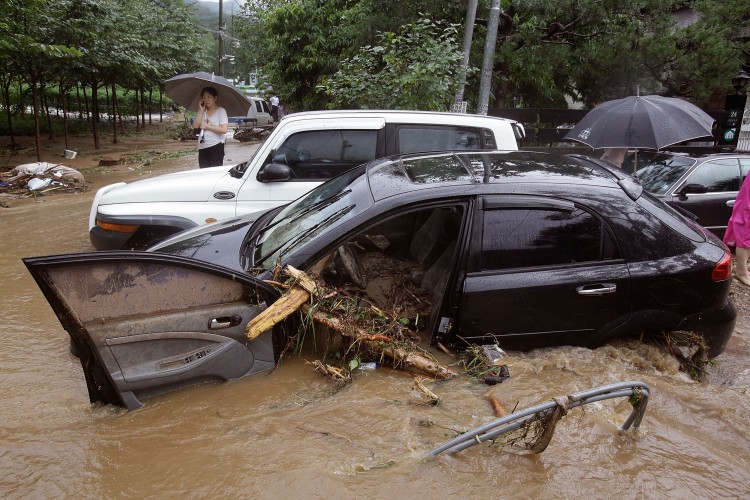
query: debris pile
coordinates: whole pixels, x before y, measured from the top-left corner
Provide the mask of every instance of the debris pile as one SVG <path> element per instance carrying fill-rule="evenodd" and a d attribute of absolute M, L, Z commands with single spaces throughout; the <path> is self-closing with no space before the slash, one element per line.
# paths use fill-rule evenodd
<path fill-rule="evenodd" d="M 388 311 L 373 303 L 367 298 L 353 294 L 344 286 L 331 288 L 322 278 L 315 278 L 315 270 L 309 275 L 287 265 L 283 274 L 288 278 L 285 285 L 274 279 L 274 285 L 285 287 L 286 291 L 282 297 L 247 325 L 247 335 L 250 340 L 298 310 L 302 313 L 301 335 L 308 331 L 324 336 L 331 331 L 341 337 L 341 348 L 337 354 L 337 367 L 319 361 L 314 364 L 315 369 L 338 382 L 348 382 L 351 378 L 351 371 L 359 368 L 365 360 L 375 361 L 379 364 L 417 372 L 442 379 L 458 376 L 456 371 L 441 364 L 414 342 L 420 338 L 409 326 L 418 322 L 419 313 L 412 305 L 430 306 L 426 302 L 418 300 L 416 293 L 402 283 L 391 283 L 395 290 L 399 288 L 413 301 L 403 301 Z M 317 266 L 317 272 L 322 274 L 332 258 Z M 411 313 L 415 318 L 408 318 Z"/>
<path fill-rule="evenodd" d="M 16 166 L 8 172 L 0 174 L 0 192 L 25 197 L 34 196 L 51 192 L 81 192 L 86 190 L 85 177 L 77 170 L 60 164 L 44 162 L 36 162 Z"/>

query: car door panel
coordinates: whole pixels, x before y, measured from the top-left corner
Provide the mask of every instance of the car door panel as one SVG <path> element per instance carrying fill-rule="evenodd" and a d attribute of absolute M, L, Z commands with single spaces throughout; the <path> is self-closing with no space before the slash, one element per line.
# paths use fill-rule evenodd
<path fill-rule="evenodd" d="M 698 217 L 697 222 L 721 237 L 723 234 L 732 211 L 731 203 L 736 197 L 741 181 L 739 164 L 738 159 L 731 158 L 707 161 L 697 166 L 677 188 L 671 198 L 670 203 L 688 211 Z M 695 193 L 683 192 L 686 186 L 692 184 L 703 186 L 708 190 L 704 193 Z"/>
<path fill-rule="evenodd" d="M 626 321 L 630 313 L 629 273 L 626 265 L 621 262 L 586 266 L 570 266 L 554 269 L 539 269 L 531 268 L 508 272 L 494 273 L 490 272 L 472 273 L 466 276 L 461 304 L 461 337 L 472 340 L 492 335 L 502 347 L 525 349 L 556 343 L 587 345 L 602 327 L 612 328 Z"/>
<path fill-rule="evenodd" d="M 24 261 L 50 303 L 78 351 L 86 378 L 91 400 L 120 405 L 132 409 L 141 406 L 141 399 L 179 387 L 214 380 L 226 380 L 272 369 L 275 363 L 272 335 L 270 331 L 253 340 L 245 338 L 245 325 L 262 311 L 277 295 L 270 287 L 249 277 L 241 277 L 218 266 L 180 257 L 152 253 L 101 252 L 93 254 L 83 254 L 26 259 Z"/>

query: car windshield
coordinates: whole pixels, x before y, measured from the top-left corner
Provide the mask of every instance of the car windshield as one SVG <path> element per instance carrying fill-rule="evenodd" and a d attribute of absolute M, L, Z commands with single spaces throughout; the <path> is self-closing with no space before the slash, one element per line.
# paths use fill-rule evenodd
<path fill-rule="evenodd" d="M 692 158 L 660 154 L 651 155 L 645 154 L 638 157 L 637 169 L 635 175 L 639 180 L 644 188 L 648 191 L 655 194 L 663 194 L 671 187 L 695 164 L 696 160 Z M 623 166 L 624 171 L 632 171 L 632 159 Z"/>
<path fill-rule="evenodd" d="M 278 259 L 291 252 L 322 232 L 335 226 L 359 213 L 371 203 L 363 203 L 360 197 L 356 197 L 352 183 L 365 172 L 364 167 L 353 169 L 321 185 L 304 196 L 293 202 L 282 210 L 264 227 L 254 235 L 255 242 L 252 263 L 254 268 L 271 269 Z"/>

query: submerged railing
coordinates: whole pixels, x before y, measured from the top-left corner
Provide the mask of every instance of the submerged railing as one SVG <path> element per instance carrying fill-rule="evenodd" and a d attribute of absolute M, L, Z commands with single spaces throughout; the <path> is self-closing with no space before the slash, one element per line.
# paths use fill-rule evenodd
<path fill-rule="evenodd" d="M 528 448 L 536 454 L 545 450 L 551 439 L 557 421 L 571 409 L 603 400 L 621 397 L 628 397 L 633 409 L 621 429 L 626 432 L 632 425 L 637 430 L 645 413 L 649 395 L 649 388 L 645 383 L 638 381 L 630 381 L 594 388 L 552 400 L 521 411 L 512 413 L 461 435 L 445 443 L 429 452 L 428 457 L 433 457 L 443 452 L 454 453 L 495 438 L 536 422 L 543 422 L 545 426 L 541 433 Z"/>

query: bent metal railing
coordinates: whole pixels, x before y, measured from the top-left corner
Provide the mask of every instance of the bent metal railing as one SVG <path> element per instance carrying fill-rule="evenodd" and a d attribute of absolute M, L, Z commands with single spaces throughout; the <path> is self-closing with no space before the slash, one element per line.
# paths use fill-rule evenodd
<path fill-rule="evenodd" d="M 629 381 L 594 388 L 563 397 L 555 398 L 549 401 L 521 411 L 512 413 L 461 435 L 445 443 L 429 452 L 428 457 L 433 457 L 443 452 L 454 453 L 497 437 L 536 422 L 544 422 L 545 428 L 534 444 L 528 447 L 534 453 L 541 453 L 550 442 L 556 422 L 571 409 L 595 402 L 620 397 L 628 397 L 633 409 L 621 429 L 626 432 L 632 425 L 637 430 L 645 413 L 649 395 L 649 388 L 645 383 L 638 381 Z"/>

